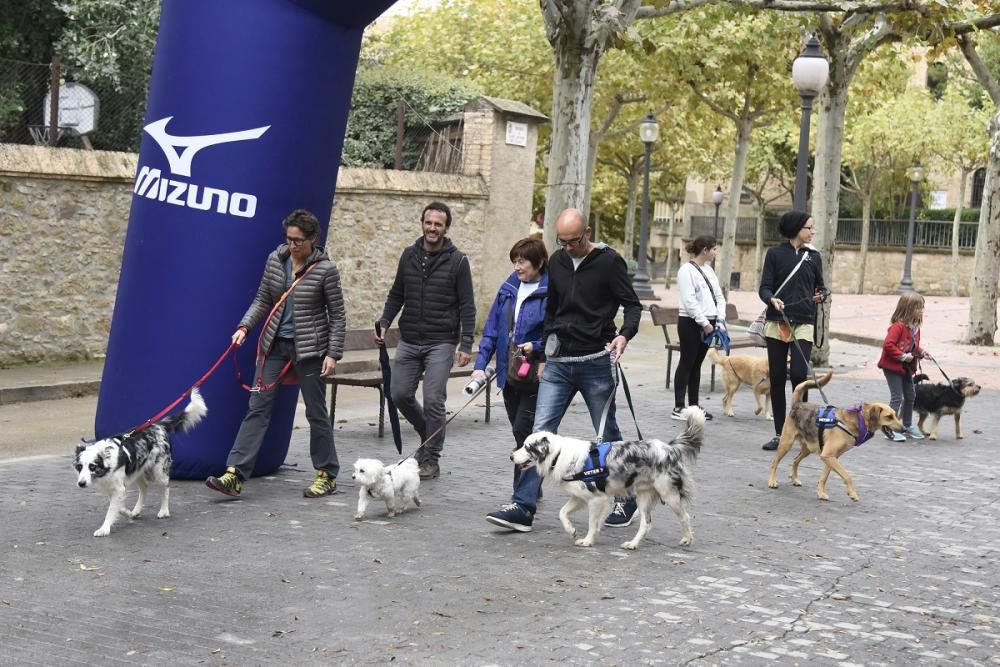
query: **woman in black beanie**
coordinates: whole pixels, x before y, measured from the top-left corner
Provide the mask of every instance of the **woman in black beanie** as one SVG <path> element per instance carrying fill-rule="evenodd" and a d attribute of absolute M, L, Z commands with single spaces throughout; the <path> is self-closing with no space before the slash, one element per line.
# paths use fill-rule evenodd
<path fill-rule="evenodd" d="M 816 316 L 816 304 L 825 300 L 826 291 L 823 280 L 822 260 L 819 252 L 810 245 L 815 232 L 813 218 L 803 211 L 789 211 L 782 216 L 779 223 L 779 232 L 789 240 L 769 249 L 765 257 L 758 296 L 767 306 L 764 334 L 766 340 L 771 387 L 770 392 L 776 436 L 763 445 L 764 450 L 776 450 L 786 415 L 785 387 L 789 376 L 793 388 L 806 379 L 813 341 Z"/>

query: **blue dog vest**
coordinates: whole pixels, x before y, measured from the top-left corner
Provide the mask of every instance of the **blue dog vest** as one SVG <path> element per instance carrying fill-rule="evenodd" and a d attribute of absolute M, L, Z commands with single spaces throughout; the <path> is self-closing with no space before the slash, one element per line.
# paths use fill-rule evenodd
<path fill-rule="evenodd" d="M 858 433 L 854 434 L 843 422 L 836 417 L 836 408 L 830 405 L 819 408 L 816 419 L 816 423 L 818 430 L 818 437 L 821 453 L 824 446 L 824 430 L 831 428 L 838 428 L 849 434 L 854 440 L 854 445 L 859 446 L 873 437 L 874 433 L 869 430 L 861 411 L 862 404 L 850 407 L 844 411 L 857 413 Z"/>
<path fill-rule="evenodd" d="M 612 446 L 610 442 L 592 444 L 589 454 L 589 459 L 584 470 L 570 477 L 566 477 L 563 481 L 582 481 L 586 484 L 588 489 L 595 489 L 604 492 L 609 474 L 606 463 L 607 455 Z"/>

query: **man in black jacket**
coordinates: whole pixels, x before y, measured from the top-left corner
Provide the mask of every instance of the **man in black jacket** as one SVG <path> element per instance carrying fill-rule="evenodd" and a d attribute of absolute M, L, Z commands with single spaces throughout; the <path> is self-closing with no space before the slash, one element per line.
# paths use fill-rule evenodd
<path fill-rule="evenodd" d="M 446 416 L 447 381 L 456 356 L 458 365 L 465 366 L 470 362 L 476 315 L 470 266 L 468 260 L 446 236 L 451 224 L 451 212 L 447 205 L 433 201 L 424 208 L 421 218 L 423 235 L 403 252 L 380 319 L 384 332 L 402 308 L 399 324 L 401 339 L 394 358 L 390 391 L 391 399 L 424 441 L 430 435 L 434 436 L 418 450 L 421 480 L 440 476 L 439 460 L 444 443 Z M 416 400 L 416 388 L 423 378 L 423 406 Z"/>
<path fill-rule="evenodd" d="M 546 363 L 539 387 L 533 431 L 557 432 L 562 418 L 575 394 L 579 392 L 586 402 L 595 433 L 599 430 L 606 404 L 607 414 L 601 440 L 607 442 L 620 441 L 621 435 L 615 417 L 614 393 L 616 388 L 615 361 L 622 356 L 629 341 L 638 331 L 642 307 L 628 278 L 625 261 L 610 246 L 590 242 L 590 229 L 580 210 L 568 209 L 558 215 L 556 223 L 557 243 L 562 249 L 552 254 L 549 265 L 548 298 L 544 332 Z M 541 478 L 533 466 L 521 473 L 510 503 L 487 516 L 489 523 L 522 532 L 531 530 Z M 628 526 L 636 507 L 634 498 L 619 500 L 606 525 Z M 616 331 L 614 320 L 620 307 L 625 311 L 622 328 Z"/>

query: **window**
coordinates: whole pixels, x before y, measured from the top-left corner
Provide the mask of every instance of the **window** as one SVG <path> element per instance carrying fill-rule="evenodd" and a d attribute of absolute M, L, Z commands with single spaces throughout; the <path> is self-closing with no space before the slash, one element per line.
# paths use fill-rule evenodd
<path fill-rule="evenodd" d="M 980 208 L 983 196 L 986 174 L 986 168 L 980 168 L 974 172 L 973 177 L 972 191 L 969 203 L 969 208 Z"/>

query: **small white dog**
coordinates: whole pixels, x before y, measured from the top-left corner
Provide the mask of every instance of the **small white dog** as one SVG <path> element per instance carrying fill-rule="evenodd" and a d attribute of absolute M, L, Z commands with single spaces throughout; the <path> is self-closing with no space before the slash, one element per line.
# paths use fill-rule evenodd
<path fill-rule="evenodd" d="M 417 508 L 422 504 L 419 495 L 419 467 L 415 459 L 409 458 L 397 464 L 386 466 L 379 460 L 362 458 L 355 461 L 352 479 L 360 484 L 357 509 L 355 520 L 363 520 L 370 498 L 384 500 L 389 518 L 404 512 L 407 501 L 412 501 Z"/>
<path fill-rule="evenodd" d="M 169 478 L 171 463 L 170 434 L 178 430 L 188 431 L 200 422 L 207 412 L 207 407 L 198 390 L 193 389 L 185 411 L 167 417 L 138 432 L 121 434 L 99 440 L 90 444 L 80 443 L 75 451 L 74 466 L 78 474 L 78 486 L 84 488 L 94 485 L 109 496 L 110 502 L 104 522 L 94 533 L 95 537 L 107 536 L 120 513 L 132 519 L 139 516 L 145 500 L 148 483 L 155 483 L 162 488 L 161 503 L 157 518 L 169 518 Z M 125 509 L 126 488 L 133 483 L 139 488 L 139 498 L 131 511 Z"/>

